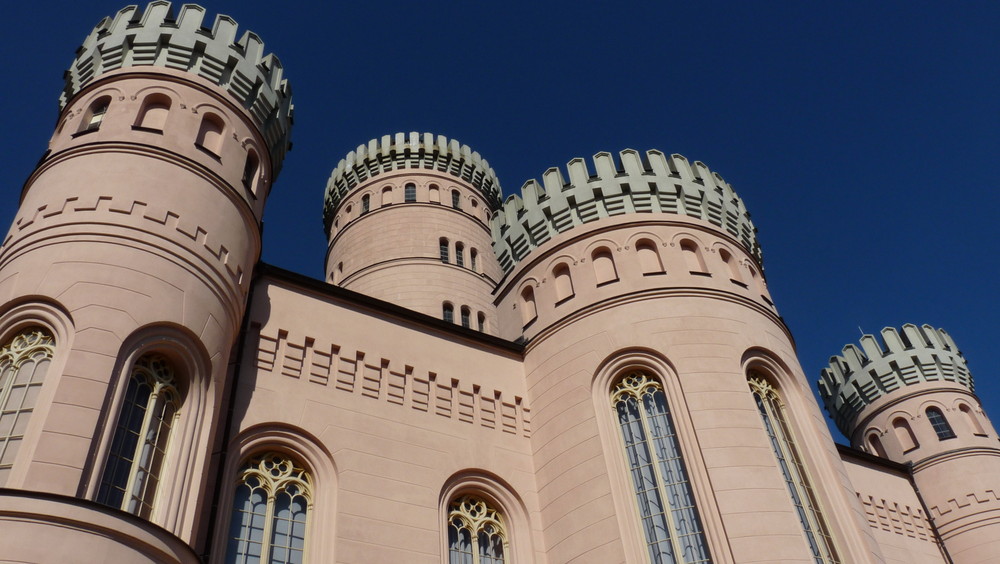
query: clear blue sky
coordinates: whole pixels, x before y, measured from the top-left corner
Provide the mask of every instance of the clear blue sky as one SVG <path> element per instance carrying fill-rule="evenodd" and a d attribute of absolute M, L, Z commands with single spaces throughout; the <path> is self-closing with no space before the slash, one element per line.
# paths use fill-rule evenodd
<path fill-rule="evenodd" d="M 296 106 L 293 146 L 267 206 L 264 261 L 322 279 L 325 242 L 321 220 L 323 187 L 331 170 L 347 152 L 372 138 L 398 131 L 430 131 L 466 142 L 492 163 L 507 194 L 548 168 L 603 150 L 655 148 L 703 161 L 734 185 L 758 224 L 767 277 L 775 302 L 795 335 L 803 368 L 813 381 L 830 356 L 865 332 L 910 322 L 947 328 L 964 351 L 987 409 L 1000 425 L 1000 330 L 1000 262 L 994 222 L 1000 207 L 1000 110 L 1000 4 L 988 1 L 953 4 L 918 2 L 657 2 L 641 3 L 553 2 L 274 2 L 226 0 L 204 3 L 211 14 L 225 13 L 259 34 L 284 63 Z M 62 73 L 92 26 L 124 5 L 118 1 L 56 2 L 41 0 L 6 4 L 7 25 L 0 41 L 6 77 L 0 123 L 9 140 L 1 154 L 6 196 L 0 204 L 0 224 L 10 225 L 21 186 L 44 149 L 55 122 Z"/>

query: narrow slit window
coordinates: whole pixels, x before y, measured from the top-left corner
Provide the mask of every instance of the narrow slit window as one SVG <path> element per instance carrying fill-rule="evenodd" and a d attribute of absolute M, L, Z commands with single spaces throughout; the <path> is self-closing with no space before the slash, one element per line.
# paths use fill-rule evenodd
<path fill-rule="evenodd" d="M 461 198 L 459 190 L 451 190 L 451 204 L 454 209 L 461 209 Z"/>
<path fill-rule="evenodd" d="M 370 210 L 371 199 L 369 194 L 362 195 L 361 204 L 361 214 L 363 215 L 369 212 Z"/>
<path fill-rule="evenodd" d="M 446 263 L 450 263 L 449 252 L 449 241 L 445 238 L 441 238 L 439 241 L 439 255 L 441 262 Z"/>
<path fill-rule="evenodd" d="M 455 246 L 455 255 L 456 265 L 460 267 L 465 267 L 464 252 L 464 244 L 459 242 Z"/>
<path fill-rule="evenodd" d="M 462 327 L 467 328 L 471 328 L 471 312 L 469 308 L 463 306 L 461 309 L 461 323 Z"/>

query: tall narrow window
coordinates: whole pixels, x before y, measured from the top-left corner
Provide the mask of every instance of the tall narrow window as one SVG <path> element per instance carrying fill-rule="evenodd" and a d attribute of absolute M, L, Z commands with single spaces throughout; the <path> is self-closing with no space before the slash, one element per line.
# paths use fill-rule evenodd
<path fill-rule="evenodd" d="M 869 453 L 885 458 L 887 457 L 886 453 L 878 434 L 877 433 L 873 433 L 869 435 L 868 443 L 869 441 Z"/>
<path fill-rule="evenodd" d="M 893 430 L 901 449 L 904 453 L 917 448 L 919 444 L 908 422 L 902 417 L 898 417 L 892 421 Z"/>
<path fill-rule="evenodd" d="M 196 140 L 196 146 L 216 156 L 221 155 L 221 151 L 223 139 L 224 123 L 221 118 L 212 113 L 207 113 L 203 117 Z"/>
<path fill-rule="evenodd" d="M 442 319 L 446 322 L 450 323 L 454 323 L 454 308 L 452 304 L 445 302 L 442 307 Z"/>
<path fill-rule="evenodd" d="M 726 265 L 729 271 L 731 281 L 742 283 L 742 280 L 740 275 L 738 263 L 726 249 L 719 249 L 719 255 L 720 257 Z"/>
<path fill-rule="evenodd" d="M 560 264 L 553 270 L 553 274 L 555 282 L 556 294 L 556 301 L 560 302 L 573 296 L 574 290 L 569 268 L 566 264 Z"/>
<path fill-rule="evenodd" d="M 104 96 L 93 102 L 85 114 L 80 128 L 80 132 L 84 132 L 95 131 L 99 129 L 108 110 L 111 100 L 111 96 Z"/>
<path fill-rule="evenodd" d="M 457 190 L 451 190 L 451 204 L 454 209 L 461 209 L 461 201 L 460 192 Z"/>
<path fill-rule="evenodd" d="M 449 564 L 504 564 L 509 548 L 503 515 L 480 498 L 470 495 L 464 495 L 451 502 L 449 506 L 448 523 Z"/>
<path fill-rule="evenodd" d="M 362 196 L 361 203 L 361 215 L 368 213 L 370 210 L 370 194 L 366 194 Z"/>
<path fill-rule="evenodd" d="M 601 247 L 593 252 L 592 259 L 597 285 L 600 285 L 612 282 L 617 281 L 618 277 L 611 251 L 605 247 Z"/>
<path fill-rule="evenodd" d="M 251 150 L 248 151 L 244 166 L 242 181 L 244 187 L 249 190 L 255 193 L 255 185 L 260 162 L 255 151 Z"/>
<path fill-rule="evenodd" d="M 415 184 L 411 183 L 407 183 L 404 188 L 404 201 L 408 203 L 416 202 L 416 188 Z"/>
<path fill-rule="evenodd" d="M 166 358 L 156 354 L 146 354 L 137 360 L 131 370 L 112 439 L 97 498 L 98 502 L 146 518 L 151 515 L 164 462 L 169 436 L 180 402 L 179 394 L 174 382 L 174 373 Z"/>
<path fill-rule="evenodd" d="M 458 242 L 455 246 L 455 255 L 456 265 L 460 267 L 465 267 L 464 252 L 464 244 Z"/>
<path fill-rule="evenodd" d="M 382 195 L 381 206 L 387 206 L 392 204 L 392 192 L 393 190 L 391 186 L 387 187 L 384 187 L 382 191 Z"/>
<path fill-rule="evenodd" d="M 461 323 L 462 327 L 467 328 L 471 328 L 471 310 L 467 307 L 463 306 L 461 309 Z"/>
<path fill-rule="evenodd" d="M 680 248 L 687 267 L 690 273 L 702 274 L 707 272 L 705 264 L 697 244 L 693 241 L 685 239 L 680 242 Z"/>
<path fill-rule="evenodd" d="M 649 275 L 662 274 L 664 270 L 659 254 L 654 243 L 649 240 L 641 240 L 635 244 L 641 270 L 644 275 Z"/>
<path fill-rule="evenodd" d="M 151 94 L 145 98 L 136 124 L 139 128 L 151 131 L 162 132 L 164 128 L 169 112 L 171 103 L 169 97 L 161 94 Z"/>
<path fill-rule="evenodd" d="M 617 414 L 640 513 L 651 563 L 708 563 L 711 559 L 671 415 L 662 386 L 656 381 L 641 373 L 633 373 L 624 377 L 612 388 L 611 403 Z"/>
<path fill-rule="evenodd" d="M 54 351 L 54 340 L 46 331 L 38 327 L 32 327 L 22 331 L 0 349 L 0 487 L 4 484 L 14 462 Z"/>
<path fill-rule="evenodd" d="M 935 407 L 928 407 L 925 412 L 939 440 L 943 440 L 955 438 L 956 436 L 951 426 L 948 422 L 941 410 Z"/>
<path fill-rule="evenodd" d="M 440 191 L 439 187 L 435 184 L 430 184 L 428 188 L 428 200 L 432 203 L 440 204 Z"/>
<path fill-rule="evenodd" d="M 309 517 L 313 504 L 312 482 L 309 473 L 299 464 L 284 454 L 272 452 L 250 458 L 242 467 L 237 479 L 230 525 L 226 560 L 227 564 L 269 563 L 274 564 L 301 564 L 304 560 L 306 543 L 309 532 Z"/>
<path fill-rule="evenodd" d="M 976 415 L 968 405 L 960 404 L 959 408 L 960 412 L 964 415 L 971 431 L 976 435 L 981 436 L 986 436 L 987 434 L 984 428 Z"/>
<path fill-rule="evenodd" d="M 818 564 L 839 563 L 828 528 L 826 524 L 785 416 L 784 407 L 776 389 L 764 378 L 752 372 L 749 377 L 749 385 L 773 451 L 781 471 L 814 561 Z"/>
<path fill-rule="evenodd" d="M 537 318 L 537 313 L 533 289 L 529 284 L 521 290 L 521 304 L 522 324 L 526 326 Z"/>
<path fill-rule="evenodd" d="M 470 269 L 478 273 L 478 251 L 473 247 L 470 251 Z"/>
<path fill-rule="evenodd" d="M 449 263 L 449 242 L 447 238 L 440 238 L 439 241 L 439 254 L 441 262 L 445 263 Z"/>
<path fill-rule="evenodd" d="M 477 327 L 480 332 L 485 332 L 486 319 L 485 315 L 482 311 L 477 314 Z"/>

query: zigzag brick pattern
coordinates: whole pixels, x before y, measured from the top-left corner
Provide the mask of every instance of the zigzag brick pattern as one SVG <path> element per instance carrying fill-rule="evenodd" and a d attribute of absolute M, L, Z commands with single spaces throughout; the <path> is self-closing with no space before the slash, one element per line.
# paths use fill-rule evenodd
<path fill-rule="evenodd" d="M 288 149 L 293 110 L 290 85 L 283 77 L 283 67 L 276 56 L 264 53 L 262 39 L 248 30 L 237 40 L 237 23 L 228 16 L 218 14 L 211 29 L 202 26 L 206 10 L 194 4 L 183 5 L 175 18 L 169 1 L 160 0 L 152 2 L 141 12 L 135 5 L 124 8 L 113 17 L 106 17 L 97 25 L 77 51 L 77 57 L 65 74 L 65 86 L 60 98 L 60 108 L 64 108 L 70 100 L 88 84 L 107 72 L 130 67 L 155 66 L 189 72 L 222 87 L 240 104 L 252 114 L 268 145 L 275 174 L 280 171 L 281 163 Z"/>
<path fill-rule="evenodd" d="M 544 174 L 540 185 L 535 179 L 524 183 L 520 196 L 512 195 L 505 200 L 503 207 L 493 218 L 491 226 L 495 252 L 504 271 L 509 271 L 533 249 L 572 227 L 607 217 L 635 213 L 662 213 L 686 216 L 706 221 L 729 233 L 760 262 L 761 252 L 756 236 L 756 230 L 742 201 L 729 184 L 698 160 L 691 165 L 682 155 L 672 155 L 668 158 L 660 151 L 650 150 L 643 154 L 630 148 L 619 152 L 620 161 L 616 162 L 611 153 L 603 152 L 594 156 L 595 173 L 591 173 L 584 158 L 573 159 L 568 164 L 568 182 L 559 168 L 550 168 Z"/>
<path fill-rule="evenodd" d="M 491 209 L 499 208 L 501 189 L 495 173 L 486 160 L 468 146 L 442 136 L 429 133 L 410 132 L 383 136 L 357 148 L 340 161 L 332 173 L 326 188 L 324 206 L 324 222 L 327 232 L 339 203 L 354 188 L 374 177 L 397 170 L 412 169 L 422 169 L 443 172 L 464 180 L 476 188 L 486 199 Z"/>
<path fill-rule="evenodd" d="M 842 355 L 831 357 L 829 367 L 822 371 L 818 385 L 827 410 L 845 435 L 850 436 L 852 423 L 863 409 L 885 395 L 906 386 L 925 382 L 944 381 L 955 382 L 974 392 L 974 382 L 964 358 L 952 339 L 944 330 L 925 325 L 906 324 L 899 330 L 889 327 L 881 330 L 881 340 L 872 335 L 865 335 L 860 339 L 861 349 L 852 344 L 845 345 Z"/>

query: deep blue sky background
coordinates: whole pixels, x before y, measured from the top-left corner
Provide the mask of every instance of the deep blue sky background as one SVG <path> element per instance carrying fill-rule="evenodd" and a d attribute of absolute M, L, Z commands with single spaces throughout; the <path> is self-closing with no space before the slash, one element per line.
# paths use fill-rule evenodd
<path fill-rule="evenodd" d="M 293 149 L 267 206 L 264 261 L 322 279 L 325 242 L 321 221 L 323 187 L 331 170 L 347 152 L 372 138 L 398 131 L 431 131 L 466 142 L 492 163 L 507 194 L 550 167 L 603 150 L 656 148 L 703 161 L 729 181 L 745 201 L 759 229 L 770 292 L 796 337 L 802 366 L 811 380 L 842 345 L 885 326 L 911 322 L 947 328 L 965 353 L 986 406 L 1000 424 L 1000 297 L 1000 258 L 996 241 L 1000 166 L 1000 3 L 687 2 L 611 3 L 583 2 L 279 2 L 204 1 L 211 14 L 225 13 L 259 34 L 284 63 L 296 106 Z M 55 123 L 62 73 L 92 26 L 124 5 L 118 0 L 16 2 L 4 6 L 8 23 L 0 37 L 6 87 L 0 91 L 0 124 L 8 140 L 0 157 L 4 173 L 0 223 L 10 225 L 21 186 L 44 149 Z"/>

